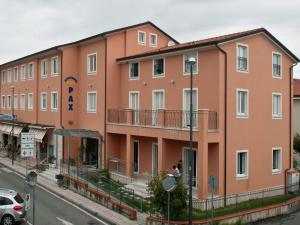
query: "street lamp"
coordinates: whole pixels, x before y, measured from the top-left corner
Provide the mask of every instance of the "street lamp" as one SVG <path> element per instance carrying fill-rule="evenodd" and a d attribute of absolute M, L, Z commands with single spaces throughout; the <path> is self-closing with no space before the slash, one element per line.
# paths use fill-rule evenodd
<path fill-rule="evenodd" d="M 188 61 L 187 61 L 190 66 L 190 109 L 189 113 L 190 121 L 189 127 L 190 135 L 189 148 L 190 146 L 189 157 L 189 164 L 188 168 L 189 172 L 189 225 L 192 225 L 192 208 L 193 210 L 192 201 L 192 182 L 193 176 L 192 165 L 192 161 L 193 141 L 193 136 L 192 138 L 193 132 L 193 105 L 192 101 L 193 99 L 192 95 L 193 97 L 192 91 L 193 93 L 193 64 L 194 66 L 196 62 L 196 58 L 191 56 L 191 57 L 188 58 Z"/>
<path fill-rule="evenodd" d="M 30 187 L 31 186 L 33 190 L 32 202 L 33 206 L 33 221 L 32 225 L 35 225 L 35 188 L 37 181 L 37 173 L 35 171 L 31 171 L 31 173 L 30 171 L 26 177 L 26 180 Z"/>
<path fill-rule="evenodd" d="M 12 131 L 11 129 L 12 136 L 11 134 L 12 146 L 11 144 L 12 148 L 12 165 L 14 165 L 15 150 L 14 141 L 14 118 L 15 120 L 14 115 L 14 104 L 15 106 L 14 97 L 14 86 L 11 86 L 12 92 L 11 104 L 12 116 Z"/>

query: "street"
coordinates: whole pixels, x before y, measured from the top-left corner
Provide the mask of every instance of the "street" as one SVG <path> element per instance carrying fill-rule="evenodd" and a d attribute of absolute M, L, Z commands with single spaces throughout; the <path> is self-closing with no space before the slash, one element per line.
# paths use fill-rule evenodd
<path fill-rule="evenodd" d="M 37 186 L 36 188 L 35 207 L 36 214 L 35 225 L 97 225 L 103 225 L 108 224 L 88 213 L 76 206 L 64 200 L 52 193 L 48 191 L 41 187 Z M 0 188 L 6 188 L 15 190 L 19 192 L 23 198 L 27 192 L 28 188 L 24 183 L 24 177 L 23 177 L 0 164 Z M 26 225 L 24 224 L 32 225 L 32 200 L 31 202 L 30 210 L 27 213 L 28 222 L 21 222 L 20 225 Z"/>

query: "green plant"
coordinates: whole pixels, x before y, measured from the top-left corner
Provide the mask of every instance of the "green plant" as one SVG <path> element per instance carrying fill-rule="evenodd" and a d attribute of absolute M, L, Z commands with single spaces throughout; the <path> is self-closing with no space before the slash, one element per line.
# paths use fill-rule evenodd
<path fill-rule="evenodd" d="M 162 215 L 167 218 L 168 206 L 168 196 L 167 192 L 163 189 L 162 180 L 165 174 L 166 173 L 163 173 L 159 176 L 155 177 L 149 182 L 148 187 L 148 191 L 152 197 L 152 204 L 155 209 Z M 179 219 L 184 217 L 186 212 L 187 206 L 187 199 L 188 195 L 187 190 L 183 183 L 181 179 L 179 179 L 175 182 L 177 183 L 176 189 L 172 192 L 170 194 L 170 219 L 175 220 Z"/>
<path fill-rule="evenodd" d="M 83 162 L 81 161 L 83 161 L 83 157 L 85 150 L 85 148 L 83 144 L 81 144 L 78 150 L 79 161 Z"/>
<path fill-rule="evenodd" d="M 293 142 L 293 146 L 295 150 L 299 153 L 300 153 L 300 135 L 297 133 L 294 137 Z"/>
<path fill-rule="evenodd" d="M 99 172 L 101 176 L 106 177 L 104 178 L 110 179 L 111 177 L 108 169 L 104 169 Z"/>

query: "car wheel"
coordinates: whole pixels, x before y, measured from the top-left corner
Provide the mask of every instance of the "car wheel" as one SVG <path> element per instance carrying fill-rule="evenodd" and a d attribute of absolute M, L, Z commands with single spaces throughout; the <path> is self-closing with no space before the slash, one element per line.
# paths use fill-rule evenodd
<path fill-rule="evenodd" d="M 2 225 L 13 225 L 14 224 L 14 220 L 12 216 L 8 215 L 7 215 L 3 217 L 2 220 Z"/>

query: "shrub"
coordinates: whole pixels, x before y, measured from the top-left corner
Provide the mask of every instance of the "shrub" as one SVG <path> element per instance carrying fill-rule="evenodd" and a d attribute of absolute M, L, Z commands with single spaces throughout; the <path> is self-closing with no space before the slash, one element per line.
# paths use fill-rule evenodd
<path fill-rule="evenodd" d="M 300 136 L 298 133 L 294 136 L 293 145 L 294 149 L 299 153 L 300 153 Z"/>

